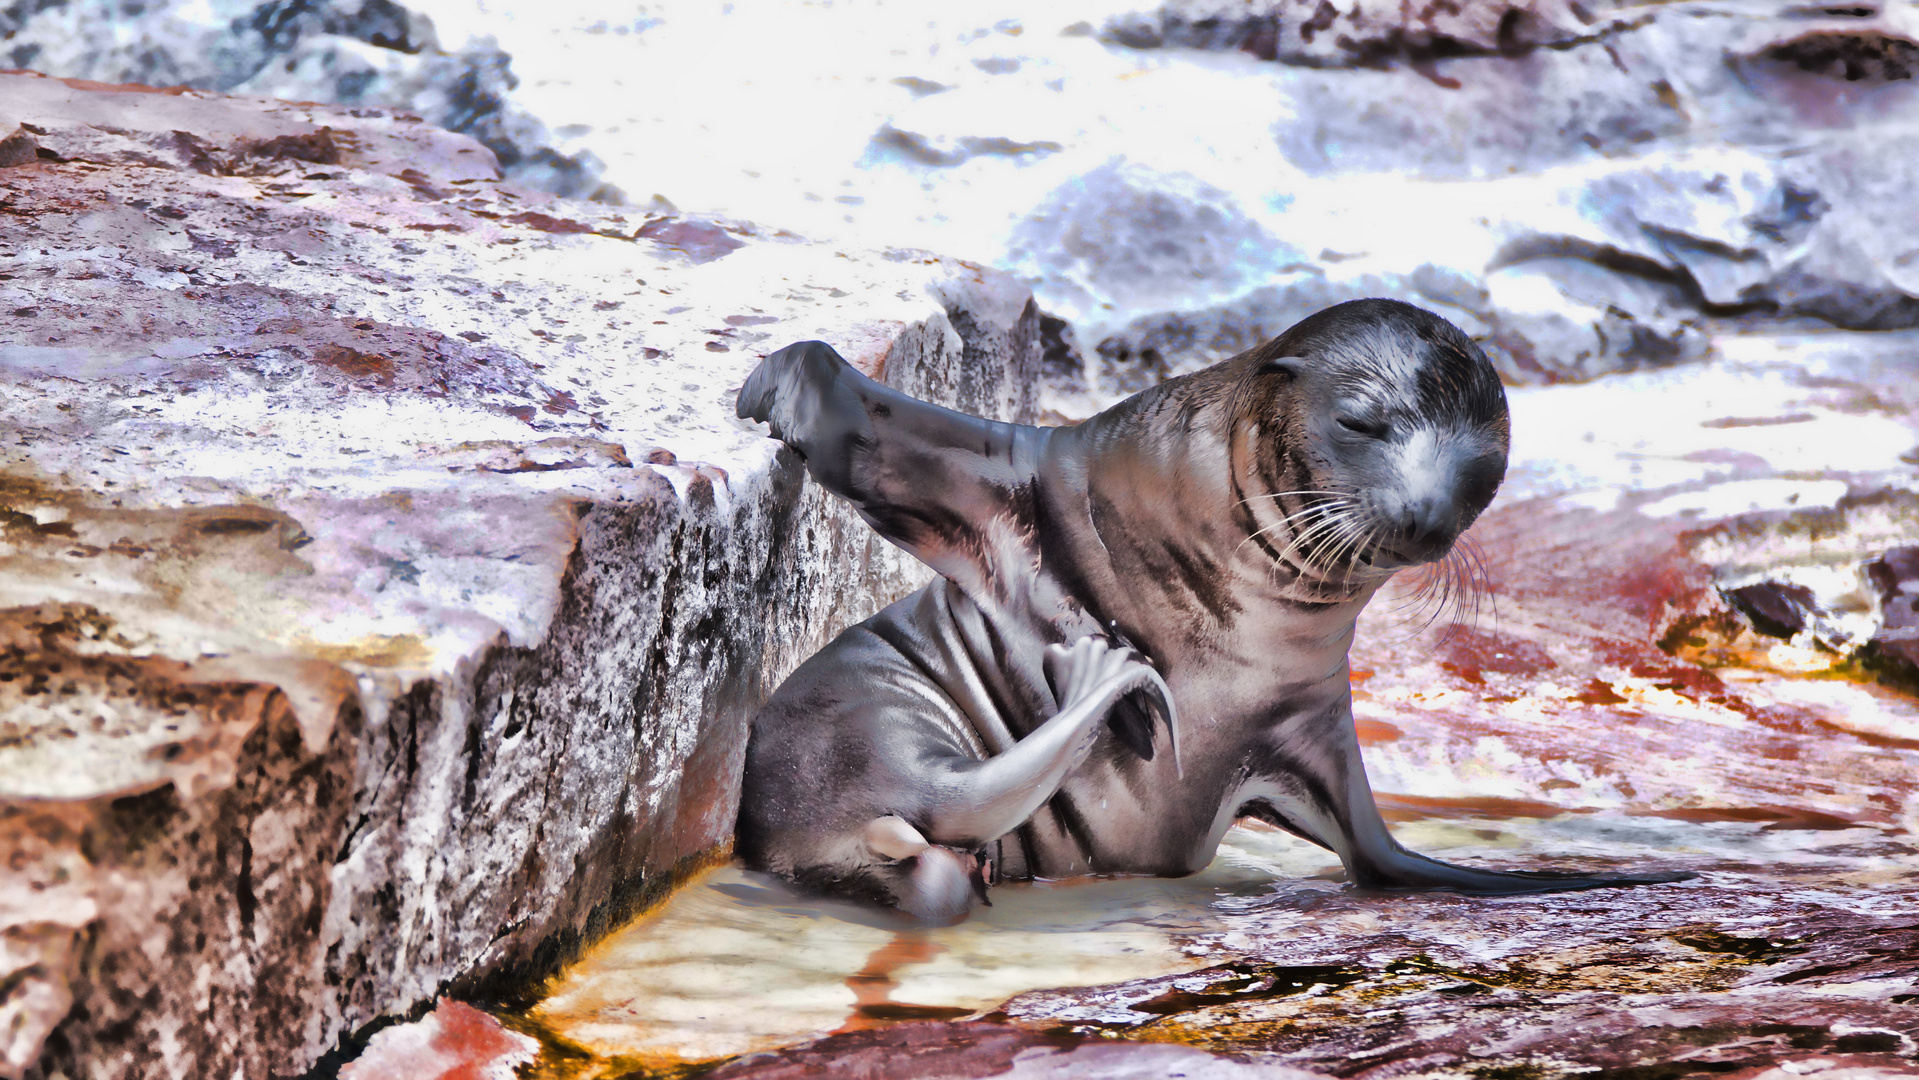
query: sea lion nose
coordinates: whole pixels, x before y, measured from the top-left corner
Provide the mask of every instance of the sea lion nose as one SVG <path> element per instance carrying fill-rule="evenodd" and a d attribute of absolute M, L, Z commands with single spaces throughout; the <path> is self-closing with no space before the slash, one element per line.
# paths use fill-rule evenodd
<path fill-rule="evenodd" d="M 1424 545 L 1444 537 L 1450 530 L 1455 517 L 1452 501 L 1440 493 L 1428 493 L 1407 499 L 1398 522 L 1401 539 L 1415 545 Z"/>

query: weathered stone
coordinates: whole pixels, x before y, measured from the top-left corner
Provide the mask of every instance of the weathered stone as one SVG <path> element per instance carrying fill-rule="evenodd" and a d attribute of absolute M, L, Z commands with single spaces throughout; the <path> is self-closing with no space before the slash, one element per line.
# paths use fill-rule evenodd
<path fill-rule="evenodd" d="M 1108 400 L 1140 390 L 1167 376 L 1193 371 L 1270 340 L 1303 318 L 1333 304 L 1365 297 L 1391 297 L 1438 311 L 1473 336 L 1485 339 L 1491 331 L 1488 299 L 1476 280 L 1441 266 L 1423 265 L 1406 274 L 1342 272 L 1340 257 L 1323 258 L 1319 264 L 1308 263 L 1276 274 L 1278 280 L 1251 290 L 1227 302 L 1188 311 L 1164 312 L 1141 316 L 1098 342 L 1097 388 Z M 1502 354 L 1494 356 L 1504 375 L 1509 373 Z"/>
<path fill-rule="evenodd" d="M 1300 70 L 1285 77 L 1297 106 L 1272 124 L 1273 136 L 1288 160 L 1314 176 L 1328 176 L 1351 172 L 1400 171 L 1437 178 L 1486 178 L 1633 153 L 1659 141 L 1683 138 L 1693 125 L 1676 103 L 1663 66 L 1598 44 L 1564 51 L 1544 50 L 1516 57 L 1473 57 L 1449 62 L 1352 71 Z"/>
<path fill-rule="evenodd" d="M 802 242 L 731 221 L 614 213 L 496 184 L 493 156 L 474 142 L 401 118 L 183 92 L 151 93 L 7 74 L 0 93 L 53 155 L 0 173 L 0 245 L 16 255 L 0 279 L 0 372 L 11 438 L 0 452 L 0 808 L 12 867 L 4 899 L 10 1074 L 116 1077 L 296 1074 L 365 1025 L 430 1001 L 447 987 L 516 993 L 729 841 L 747 713 L 767 688 L 831 634 L 925 574 L 803 483 L 800 462 L 730 416 L 732 393 L 762 352 L 793 338 L 828 337 L 875 375 L 921 396 L 1012 419 L 1032 416 L 1039 317 L 1025 289 L 978 267 L 902 250 L 873 255 Z"/>
<path fill-rule="evenodd" d="M 1630 312 L 1686 311 L 1721 316 L 1751 313 L 1809 317 L 1851 329 L 1894 329 L 1919 324 L 1919 280 L 1908 281 L 1899 258 L 1918 241 L 1909 222 L 1868 210 L 1910 182 L 1910 135 L 1881 130 L 1868 137 L 1832 137 L 1792 160 L 1738 151 L 1659 153 L 1574 181 L 1563 190 L 1561 202 L 1578 210 L 1578 220 L 1507 224 L 1495 265 L 1525 267 L 1535 260 L 1576 259 L 1666 293 L 1653 303 L 1626 304 Z"/>
<path fill-rule="evenodd" d="M 1749 617 L 1761 633 L 1789 639 L 1807 629 L 1813 621 L 1816 601 L 1811 589 L 1803 585 L 1767 581 L 1723 590 L 1726 599 Z"/>
<path fill-rule="evenodd" d="M 1107 395 L 1224 358 L 1320 304 L 1374 294 L 1423 302 L 1411 275 L 1432 266 L 1464 279 L 1470 300 L 1445 313 L 1478 337 L 1513 382 L 1574 380 L 1703 358 L 1712 322 L 1805 317 L 1853 329 L 1913 326 L 1919 282 L 1909 281 L 1910 222 L 1882 211 L 1912 185 L 1906 123 L 1917 82 L 1899 78 L 1912 18 L 1902 9 L 1697 5 L 1565 8 L 1552 5 L 1166 5 L 1149 16 L 1114 17 L 1107 40 L 1140 48 L 1171 44 L 1247 50 L 1289 61 L 1261 79 L 1239 63 L 1215 62 L 1220 98 L 1278 99 L 1272 131 L 1283 156 L 1306 177 L 1268 168 L 1270 191 L 1240 190 L 1248 227 L 1276 236 L 1269 259 L 1243 259 L 1233 274 L 1182 274 L 1170 268 L 1130 290 L 1137 298 L 1163 291 L 1161 303 L 1103 295 L 1088 305 L 1080 281 L 1035 272 L 1031 241 L 1015 240 L 1012 258 L 1046 302 L 1072 315 L 1103 349 Z M 1077 180 L 1042 203 L 1042 218 L 1063 195 L 1093 186 Z M 1164 161 L 1143 122 L 1141 157 Z M 1370 173 L 1396 173 L 1389 184 L 1359 181 Z M 1221 152 L 1235 153 L 1231 134 L 1220 134 Z M 1144 249 L 1152 236 L 1124 236 Z"/>
<path fill-rule="evenodd" d="M 27 164 L 38 159 L 39 147 L 32 134 L 24 128 L 17 128 L 13 132 L 0 141 L 0 168 L 7 168 Z"/>
<path fill-rule="evenodd" d="M 1867 656 L 1892 669 L 1892 674 L 1908 686 L 1919 688 L 1919 548 L 1905 546 L 1890 550 L 1863 566 L 1865 576 L 1876 592 L 1880 607 L 1880 626 L 1864 649 Z"/>
<path fill-rule="evenodd" d="M 1712 327 L 1786 318 L 1811 319 L 1850 329 L 1903 329 L 1919 320 L 1919 278 L 1910 279 L 1908 252 L 1919 248 L 1912 221 L 1876 212 L 1912 183 L 1907 136 L 1895 130 L 1828 138 L 1790 160 L 1739 149 L 1658 151 L 1597 166 L 1571 166 L 1509 179 L 1480 181 L 1467 206 L 1490 211 L 1475 225 L 1381 251 L 1324 249 L 1260 274 L 1183 275 L 1161 267 L 1159 280 L 1179 281 L 1157 311 L 1141 315 L 1153 276 L 1141 272 L 1129 296 L 1104 298 L 1102 306 L 1131 316 L 1099 341 L 1101 385 L 1110 391 L 1136 390 L 1167 374 L 1192 370 L 1254 345 L 1322 306 L 1365 296 L 1390 296 L 1434 308 L 1479 340 L 1507 380 L 1518 383 L 1570 381 L 1705 358 Z M 1343 222 L 1365 222 L 1364 208 L 1323 197 L 1287 210 L 1276 232 L 1291 241 L 1336 235 Z M 1401 193 L 1414 205 L 1467 196 L 1454 186 L 1404 180 Z M 1077 280 L 1029 273 L 1041 296 L 1076 296 Z M 1377 226 L 1354 233 L 1355 244 L 1370 248 L 1388 239 Z M 1126 233 L 1123 242 L 1145 247 L 1151 236 Z M 1099 305 L 1082 303 L 1094 320 L 1109 316 Z M 1383 206 L 1374 213 L 1391 221 L 1403 212 Z"/>
<path fill-rule="evenodd" d="M 1017 227 L 1004 264 L 1048 297 L 1049 304 L 1067 321 L 1096 328 L 1112 319 L 1115 312 L 1132 312 L 1144 307 L 1175 308 L 1238 291 L 1298 256 L 1246 215 L 1229 194 L 1190 175 L 1167 174 L 1116 159 L 1059 187 Z"/>
<path fill-rule="evenodd" d="M 1597 261 L 1575 257 L 1545 257 L 1494 269 L 1486 275 L 1486 308 L 1481 317 L 1492 329 L 1481 342 L 1504 377 L 1515 383 L 1581 381 L 1608 374 L 1701 359 L 1708 354 L 1707 318 L 1686 302 L 1686 292 L 1667 276 L 1620 272 Z"/>
<path fill-rule="evenodd" d="M 1561 49 L 1617 31 L 1640 14 L 1608 0 L 1585 4 L 1564 0 L 1512 0 L 1459 4 L 1408 4 L 1395 0 L 1347 0 L 1339 4 L 1310 0 L 1264 0 L 1252 3 L 1211 0 L 1169 0 L 1153 12 L 1112 16 L 1100 33 L 1111 42 L 1133 48 L 1183 47 L 1241 50 L 1266 59 L 1313 66 L 1372 65 L 1395 59 L 1469 55 L 1514 55 L 1545 47 Z"/>
<path fill-rule="evenodd" d="M 131 5 L 115 0 L 15 0 L 0 15 L 10 67 L 102 82 L 171 86 L 416 112 L 438 126 L 472 136 L 491 150 L 512 179 L 564 195 L 593 195 L 616 201 L 619 194 L 598 181 L 601 165 L 590 155 L 565 155 L 554 149 L 546 126 L 511 101 L 516 82 L 506 53 L 489 42 L 474 43 L 454 53 L 442 48 L 429 19 L 389 0 L 216 0 L 212 3 L 156 2 Z"/>

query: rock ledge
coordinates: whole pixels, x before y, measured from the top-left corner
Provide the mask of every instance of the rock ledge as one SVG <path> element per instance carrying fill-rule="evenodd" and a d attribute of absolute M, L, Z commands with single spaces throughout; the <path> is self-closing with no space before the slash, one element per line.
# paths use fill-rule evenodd
<path fill-rule="evenodd" d="M 0 277 L 0 376 L 10 432 L 0 456 L 0 840 L 13 871 L 0 888 L 6 943 L 0 1075 L 128 1077 L 295 1075 L 376 1019 L 424 1006 L 448 985 L 507 987 L 548 971 L 729 839 L 747 712 L 769 686 L 829 635 L 920 580 L 920 571 L 807 486 L 798 460 L 731 416 L 731 395 L 764 350 L 818 336 L 903 390 L 993 416 L 1029 418 L 1039 322 L 1026 291 L 975 266 L 911 252 L 844 252 L 736 222 L 616 213 L 499 185 L 493 155 L 473 141 L 384 113 L 0 75 L 19 146 L 0 175 L 0 247 L 20 254 Z"/>

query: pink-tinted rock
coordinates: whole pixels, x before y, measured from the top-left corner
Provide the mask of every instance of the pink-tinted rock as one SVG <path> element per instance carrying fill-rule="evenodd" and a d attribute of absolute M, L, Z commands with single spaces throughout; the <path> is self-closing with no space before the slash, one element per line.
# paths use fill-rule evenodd
<path fill-rule="evenodd" d="M 764 684 L 923 574 L 802 483 L 799 464 L 730 413 L 732 393 L 762 352 L 794 338 L 829 337 L 874 374 L 922 396 L 1008 417 L 1029 415 L 1038 316 L 1024 290 L 979 267 L 915 253 L 864 254 L 720 221 L 636 237 L 659 217 L 567 202 L 498 182 L 495 156 L 471 140 L 382 112 L 0 74 L 0 99 L 38 149 L 0 173 L 0 388 L 6 432 L 0 464 L 0 1076 L 127 1078 L 298 1074 L 381 1018 L 406 1014 L 453 986 L 517 992 L 729 842 L 747 714 Z"/>
<path fill-rule="evenodd" d="M 340 1070 L 340 1080 L 513 1080 L 516 1068 L 536 1058 L 538 1041 L 504 1028 L 494 1017 L 470 1006 L 442 998 L 434 1011 L 420 1020 L 386 1028 L 372 1036 L 361 1055 Z"/>

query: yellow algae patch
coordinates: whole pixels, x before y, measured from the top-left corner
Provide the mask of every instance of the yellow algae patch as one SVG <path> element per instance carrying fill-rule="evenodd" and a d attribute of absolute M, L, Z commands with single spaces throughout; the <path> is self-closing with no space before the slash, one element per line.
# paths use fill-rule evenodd
<path fill-rule="evenodd" d="M 598 1058 L 658 1069 L 788 1045 L 824 1033 L 906 1020 L 952 1018 L 982 1013 L 1028 990 L 1112 983 L 1192 970 L 1208 963 L 1189 946 L 1193 932 L 1218 928 L 1216 906 L 1242 896 L 1266 894 L 1275 879 L 1323 871 L 1331 856 L 1271 829 L 1235 828 L 1206 872 L 1184 879 L 1138 878 L 1006 884 L 992 890 L 992 902 L 953 927 L 919 927 L 885 912 L 796 896 L 765 877 L 727 865 L 697 876 L 658 907 L 603 943 L 556 979 L 527 1019 L 541 1031 Z"/>
<path fill-rule="evenodd" d="M 317 658 L 338 662 L 352 662 L 374 667 L 426 667 L 432 659 L 433 652 L 424 638 L 415 634 L 375 634 L 341 642 L 304 642 L 302 650 Z"/>

